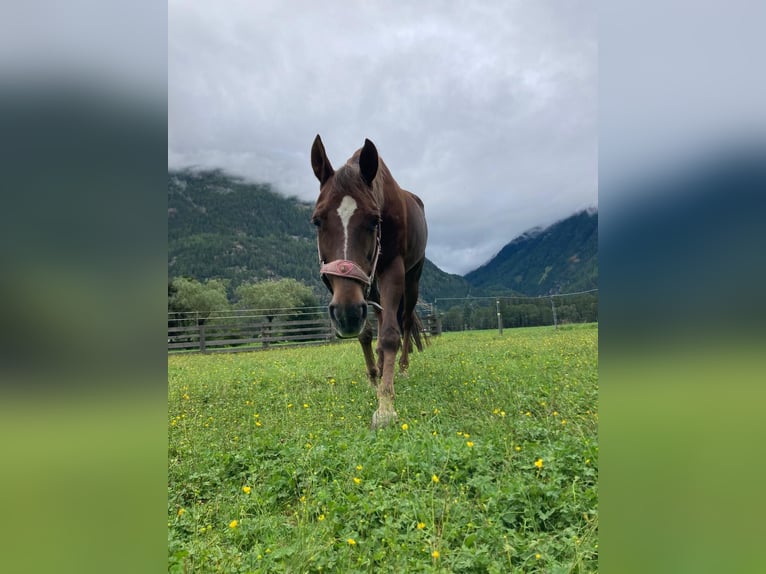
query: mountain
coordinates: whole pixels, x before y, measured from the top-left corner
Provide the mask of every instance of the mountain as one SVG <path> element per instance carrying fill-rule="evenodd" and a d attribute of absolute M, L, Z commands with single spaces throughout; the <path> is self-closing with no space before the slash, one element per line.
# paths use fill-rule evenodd
<path fill-rule="evenodd" d="M 218 170 L 199 171 L 191 170 L 168 171 L 168 277 L 186 276 L 198 279 L 221 278 L 229 280 L 230 292 L 243 282 L 284 277 L 297 279 L 312 287 L 319 296 L 326 296 L 326 288 L 319 278 L 315 228 L 309 223 L 314 204 L 282 196 L 273 191 L 269 185 L 249 183 Z M 446 273 L 427 260 L 421 280 L 420 297 L 428 302 L 438 297 L 463 297 L 469 292 L 468 284 L 461 276 Z"/>
<path fill-rule="evenodd" d="M 513 292 L 530 296 L 581 291 L 596 288 L 598 276 L 598 214 L 596 210 L 584 210 L 545 228 L 534 228 L 522 234 L 503 247 L 497 255 L 484 265 L 464 276 L 470 285 L 472 295 L 486 295 Z"/>

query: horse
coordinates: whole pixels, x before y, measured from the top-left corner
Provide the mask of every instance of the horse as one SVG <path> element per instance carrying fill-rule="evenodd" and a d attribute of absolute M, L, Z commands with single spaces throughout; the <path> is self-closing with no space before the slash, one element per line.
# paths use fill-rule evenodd
<path fill-rule="evenodd" d="M 376 146 L 368 139 L 336 172 L 328 159 L 321 137 L 317 134 L 311 149 L 312 169 L 321 187 L 311 220 L 317 229 L 317 244 L 320 263 L 320 277 L 333 296 L 327 310 L 336 333 L 341 338 L 357 337 L 363 350 L 369 382 L 376 391 L 378 406 L 372 417 L 371 429 L 376 430 L 395 422 L 398 416 L 394 408 L 394 375 L 396 356 L 401 348 L 399 364 L 401 374 L 407 374 L 412 341 L 422 352 L 421 323 L 415 312 L 428 234 L 423 202 L 418 196 L 400 187 L 379 155 Z M 378 324 L 377 365 L 372 352 L 373 330 L 368 320 L 368 305 L 374 308 Z"/>

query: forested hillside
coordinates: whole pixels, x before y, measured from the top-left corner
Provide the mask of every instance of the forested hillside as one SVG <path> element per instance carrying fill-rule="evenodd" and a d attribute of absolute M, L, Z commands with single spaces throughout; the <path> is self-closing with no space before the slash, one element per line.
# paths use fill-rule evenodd
<path fill-rule="evenodd" d="M 293 199 L 284 198 L 273 192 L 268 185 L 247 183 L 217 171 L 180 171 L 168 173 L 168 276 L 186 276 L 198 279 L 221 278 L 230 280 L 231 290 L 243 282 L 290 276 L 308 284 L 318 284 L 316 276 L 316 253 L 315 232 L 309 221 L 312 205 Z"/>

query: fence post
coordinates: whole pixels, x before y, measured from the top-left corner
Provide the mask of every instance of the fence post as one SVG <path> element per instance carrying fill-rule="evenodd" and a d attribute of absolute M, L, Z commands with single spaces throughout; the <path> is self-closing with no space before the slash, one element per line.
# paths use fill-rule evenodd
<path fill-rule="evenodd" d="M 552 311 L 555 329 L 558 329 L 557 318 L 555 305 L 553 296 L 550 297 L 551 303 Z"/>
<path fill-rule="evenodd" d="M 498 298 L 496 301 L 497 314 L 497 318 L 498 330 L 499 335 L 503 335 L 503 331 L 502 318 L 500 310 L 500 302 Z"/>
<path fill-rule="evenodd" d="M 205 326 L 204 322 L 199 324 L 199 344 L 201 353 L 205 353 L 206 351 L 205 330 Z"/>
<path fill-rule="evenodd" d="M 269 347 L 269 340 L 271 328 L 271 322 L 267 317 L 267 323 L 263 324 L 261 331 L 262 345 L 264 349 Z"/>

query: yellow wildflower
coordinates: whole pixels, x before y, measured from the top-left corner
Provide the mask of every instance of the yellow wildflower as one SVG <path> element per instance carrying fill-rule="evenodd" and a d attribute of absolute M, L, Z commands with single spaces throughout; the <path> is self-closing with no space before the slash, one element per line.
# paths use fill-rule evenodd
<path fill-rule="evenodd" d="M 475 444 L 471 441 L 466 441 L 466 445 L 470 448 L 472 448 L 474 445 Z"/>
<path fill-rule="evenodd" d="M 401 428 L 403 431 L 407 431 L 408 429 L 408 425 L 407 423 L 403 423 L 401 426 Z"/>
<path fill-rule="evenodd" d="M 352 538 L 348 538 L 347 541 L 348 544 L 352 546 L 356 545 L 356 541 Z"/>
<path fill-rule="evenodd" d="M 250 494 L 251 492 L 251 487 L 246 485 L 242 487 L 242 491 L 246 494 Z"/>
<path fill-rule="evenodd" d="M 417 525 L 417 529 L 422 530 L 425 528 L 425 523 L 421 522 L 418 522 Z"/>
<path fill-rule="evenodd" d="M 230 521 L 229 526 L 232 530 L 233 529 L 237 528 L 238 524 L 239 524 L 237 519 Z"/>
<path fill-rule="evenodd" d="M 431 554 L 431 555 L 433 559 L 438 559 L 440 556 L 440 552 L 439 554 L 438 550 L 434 550 Z"/>
<path fill-rule="evenodd" d="M 180 517 L 187 511 L 183 508 L 179 508 L 177 514 L 178 517 Z"/>
<path fill-rule="evenodd" d="M 538 469 L 541 469 L 543 466 L 543 460 L 540 458 L 536 460 L 534 464 Z"/>
<path fill-rule="evenodd" d="M 536 553 L 535 555 L 535 559 L 538 560 L 540 560 L 542 557 L 540 553 Z"/>
<path fill-rule="evenodd" d="M 439 483 L 439 478 L 436 474 L 432 475 L 432 482 L 437 483 Z"/>
<path fill-rule="evenodd" d="M 321 521 L 325 520 L 325 516 L 324 514 L 320 514 L 318 517 L 318 520 Z"/>
<path fill-rule="evenodd" d="M 359 484 L 362 482 L 362 479 L 358 477 L 354 477 L 353 479 L 354 483 L 358 485 Z"/>
<path fill-rule="evenodd" d="M 522 450 L 521 447 L 522 446 L 516 445 L 514 448 L 514 449 L 516 452 L 520 452 Z"/>

